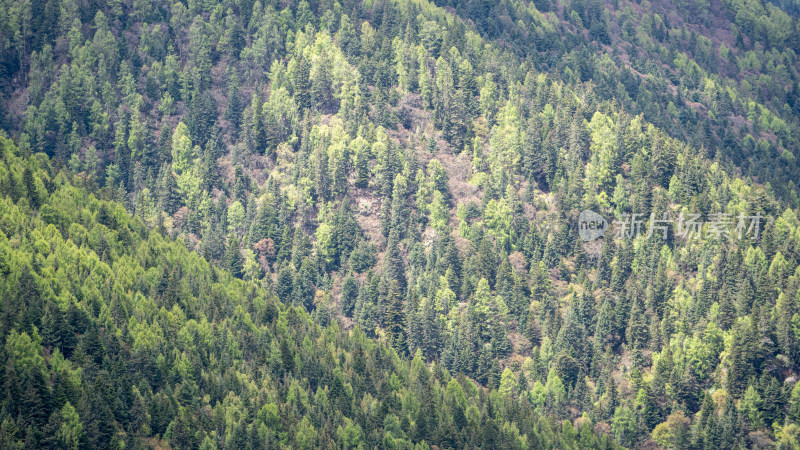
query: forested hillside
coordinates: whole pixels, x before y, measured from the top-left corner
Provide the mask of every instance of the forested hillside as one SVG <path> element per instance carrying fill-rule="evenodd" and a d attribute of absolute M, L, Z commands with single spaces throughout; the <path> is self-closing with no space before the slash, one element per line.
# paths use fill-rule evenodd
<path fill-rule="evenodd" d="M 14 180 L 16 185 L 2 187 L 0 238 L 3 307 L 0 311 L 0 336 L 3 340 L 1 448 L 120 448 L 124 447 L 221 448 L 423 448 L 480 446 L 488 448 L 563 448 L 572 446 L 614 448 L 607 437 L 594 435 L 587 419 L 574 429 L 569 421 L 562 424 L 546 420 L 529 401 L 515 398 L 520 386 L 489 392 L 462 376 L 454 378 L 440 364 L 426 365 L 420 352 L 412 360 L 400 358 L 389 346 L 371 340 L 360 330 L 345 331 L 330 317 L 332 305 L 320 303 L 316 323 L 303 309 L 279 303 L 272 293 L 210 265 L 183 245 L 150 230 L 138 217 L 130 217 L 121 205 L 99 199 L 70 181 L 71 175 L 55 168 L 43 155 L 23 160 L 8 139 L 0 137 L 3 180 Z"/>
<path fill-rule="evenodd" d="M 335 1 L 0 0 L 0 121 L 7 134 L 1 167 L 3 271 L 2 338 L 5 361 L 0 434 L 8 445 L 274 447 L 437 445 L 444 448 L 647 446 L 673 448 L 798 447 L 800 438 L 800 161 L 800 30 L 796 2 L 744 0 L 666 1 L 436 1 L 417 0 Z M 580 210 L 594 210 L 609 221 L 639 220 L 642 233 L 610 229 L 603 239 L 584 243 L 577 230 Z M 672 224 L 652 234 L 659 218 Z"/>

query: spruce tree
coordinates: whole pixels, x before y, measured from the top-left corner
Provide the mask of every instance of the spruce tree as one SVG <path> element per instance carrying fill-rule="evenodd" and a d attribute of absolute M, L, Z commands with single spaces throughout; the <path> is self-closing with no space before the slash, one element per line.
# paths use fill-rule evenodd
<path fill-rule="evenodd" d="M 352 275 L 348 275 L 344 280 L 342 285 L 341 302 L 342 313 L 347 317 L 353 317 L 356 301 L 359 294 L 359 290 L 355 280 Z"/>
<path fill-rule="evenodd" d="M 234 277 L 241 278 L 243 271 L 243 260 L 240 249 L 240 242 L 233 233 L 228 236 L 224 259 L 224 266 Z"/>
<path fill-rule="evenodd" d="M 407 342 L 405 334 L 403 296 L 400 285 L 396 279 L 388 278 L 385 297 L 382 303 L 385 305 L 384 310 L 383 322 L 386 332 L 388 340 L 391 344 L 399 353 L 404 354 L 407 349 Z"/>

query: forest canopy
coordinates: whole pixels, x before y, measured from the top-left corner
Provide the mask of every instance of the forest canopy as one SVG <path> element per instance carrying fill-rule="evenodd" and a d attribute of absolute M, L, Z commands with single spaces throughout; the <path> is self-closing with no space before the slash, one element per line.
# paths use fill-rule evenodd
<path fill-rule="evenodd" d="M 0 447 L 7 448 L 384 448 L 585 448 L 646 447 L 681 448 L 798 447 L 800 440 L 800 141 L 800 26 L 797 2 L 744 0 L 664 1 L 291 0 L 132 0 L 0 0 L 0 354 Z M 612 224 L 602 239 L 585 242 L 579 235 L 581 211 L 590 211 Z M 643 233 L 619 232 L 613 226 L 638 217 Z M 658 220 L 671 225 L 652 233 Z"/>

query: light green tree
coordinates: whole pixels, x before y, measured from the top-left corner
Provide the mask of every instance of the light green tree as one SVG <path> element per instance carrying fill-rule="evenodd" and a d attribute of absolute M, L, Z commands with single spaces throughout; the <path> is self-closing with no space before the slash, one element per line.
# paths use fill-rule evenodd
<path fill-rule="evenodd" d="M 57 433 L 56 438 L 61 447 L 75 450 L 80 447 L 84 432 L 80 417 L 75 409 L 68 400 L 61 410 L 62 424 Z"/>
<path fill-rule="evenodd" d="M 513 396 L 517 385 L 517 379 L 512 370 L 507 367 L 502 373 L 499 388 L 499 393 L 504 396 L 509 398 Z"/>
<path fill-rule="evenodd" d="M 228 231 L 231 233 L 239 234 L 243 229 L 245 225 L 246 212 L 244 206 L 236 199 L 228 208 Z"/>
<path fill-rule="evenodd" d="M 590 148 L 591 152 L 590 160 L 585 167 L 584 190 L 585 194 L 584 202 L 590 204 L 598 200 L 597 196 L 602 193 L 604 199 L 609 196 L 605 193 L 606 187 L 611 181 L 613 174 L 617 171 L 615 166 L 617 158 L 616 149 L 617 145 L 612 118 L 600 112 L 595 112 L 589 125 L 592 141 Z"/>

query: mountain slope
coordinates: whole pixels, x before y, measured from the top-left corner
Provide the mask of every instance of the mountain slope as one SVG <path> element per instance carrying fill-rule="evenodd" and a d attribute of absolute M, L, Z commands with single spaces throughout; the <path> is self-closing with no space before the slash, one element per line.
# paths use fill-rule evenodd
<path fill-rule="evenodd" d="M 514 51 L 540 71 L 548 72 L 567 82 L 584 82 L 595 85 L 600 98 L 617 102 L 631 115 L 642 114 L 646 120 L 705 151 L 712 159 L 719 152 L 722 161 L 763 183 L 770 182 L 776 194 L 795 208 L 799 206 L 797 184 L 800 174 L 796 158 L 782 153 L 797 154 L 799 96 L 797 55 L 800 47 L 797 17 L 786 14 L 770 3 L 753 1 L 653 2 L 614 1 L 610 2 L 575 0 L 560 6 L 544 0 L 531 2 L 498 2 L 492 5 L 475 1 L 441 1 L 436 4 L 452 6 L 459 14 L 473 22 L 481 33 Z"/>
<path fill-rule="evenodd" d="M 21 159 L 12 143 L 0 136 L 2 189 L 0 235 L 2 309 L 0 313 L 3 358 L 0 441 L 3 448 L 104 448 L 120 446 L 190 448 L 320 448 L 393 447 L 413 448 L 481 446 L 500 448 L 614 447 L 604 438 L 594 436 L 587 422 L 578 430 L 538 418 L 529 402 L 515 400 L 512 392 L 488 391 L 463 378 L 453 378 L 439 365 L 427 366 L 420 357 L 403 361 L 386 345 L 367 339 L 363 332 L 314 323 L 303 310 L 280 304 L 270 293 L 217 269 L 181 245 L 147 229 L 140 219 L 129 216 L 119 204 L 102 200 L 70 182 L 71 175 L 54 168 L 43 154 Z"/>
<path fill-rule="evenodd" d="M 3 3 L 2 34 L 4 124 L 24 155 L 41 152 L 99 197 L 121 203 L 144 227 L 175 239 L 249 284 L 231 280 L 234 291 L 252 285 L 309 314 L 313 323 L 358 330 L 394 349 L 401 360 L 416 358 L 504 393 L 566 427 L 590 427 L 629 446 L 712 448 L 796 443 L 800 392 L 795 383 L 800 366 L 800 236 L 797 147 L 797 20 L 769 5 L 750 1 L 650 2 L 450 2 L 438 7 L 425 1 L 335 2 L 88 2 L 84 1 Z M 674 219 L 665 236 L 608 231 L 603 240 L 584 244 L 576 232 L 580 211 L 588 209 L 617 224 L 637 213 L 646 232 L 650 217 Z M 170 299 L 187 311 L 206 305 L 198 288 L 179 288 Z M 447 445 L 461 446 L 479 439 L 470 433 Z M 383 438 L 362 426 L 371 446 Z M 686 218 L 706 223 L 689 234 Z M 222 350 L 214 364 L 239 354 Z M 21 171 L 8 186 L 23 187 Z M 127 322 L 130 310 L 111 308 Z M 108 304 L 114 290 L 99 295 Z"/>

